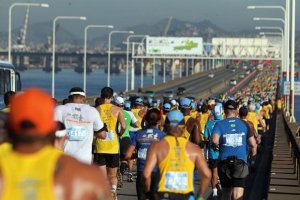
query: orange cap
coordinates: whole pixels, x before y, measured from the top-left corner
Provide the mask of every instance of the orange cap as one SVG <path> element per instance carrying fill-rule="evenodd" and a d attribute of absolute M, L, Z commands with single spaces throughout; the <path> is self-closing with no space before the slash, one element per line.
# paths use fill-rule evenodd
<path fill-rule="evenodd" d="M 17 94 L 12 100 L 10 109 L 11 108 L 9 116 L 8 123 L 12 131 L 18 134 L 24 134 L 34 136 L 36 135 L 43 136 L 55 131 L 57 127 L 57 125 L 54 120 L 54 112 L 55 104 L 52 98 L 45 92 L 40 89 L 36 88 L 31 88 Z"/>

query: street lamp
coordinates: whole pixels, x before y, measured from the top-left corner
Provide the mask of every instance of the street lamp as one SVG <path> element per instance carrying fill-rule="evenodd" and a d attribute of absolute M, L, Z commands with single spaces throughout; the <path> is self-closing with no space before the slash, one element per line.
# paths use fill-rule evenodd
<path fill-rule="evenodd" d="M 108 48 L 108 73 L 107 82 L 107 86 L 110 87 L 110 55 L 111 51 L 110 53 L 111 47 L 111 35 L 114 33 L 130 34 L 134 34 L 134 32 L 133 31 L 112 31 L 109 33 Z"/>
<path fill-rule="evenodd" d="M 11 19 L 12 9 L 16 6 L 31 6 L 47 8 L 49 7 L 49 4 L 41 3 L 13 3 L 9 8 L 9 20 L 8 27 L 9 25 L 8 30 L 8 62 L 11 63 Z"/>
<path fill-rule="evenodd" d="M 253 20 L 256 21 L 280 21 L 284 24 L 285 24 L 285 20 L 281 18 L 272 18 L 258 17 L 254 17 Z"/>
<path fill-rule="evenodd" d="M 285 54 L 284 50 L 285 52 L 284 36 L 284 30 L 280 27 L 279 27 L 263 26 L 261 27 L 255 27 L 256 30 L 279 30 L 281 32 L 282 42 L 281 59 L 282 57 L 281 66 L 281 74 L 283 70 L 283 67 L 285 59 Z"/>
<path fill-rule="evenodd" d="M 53 26 L 52 41 L 52 96 L 54 99 L 55 95 L 55 41 L 56 25 L 56 21 L 60 19 L 73 19 L 86 20 L 86 17 L 82 16 L 58 16 L 54 18 L 53 22 Z"/>
<path fill-rule="evenodd" d="M 109 28 L 111 29 L 115 27 L 111 25 L 87 25 L 84 30 L 84 65 L 83 69 L 84 67 L 83 76 L 83 88 L 85 92 L 86 93 L 87 93 L 86 88 L 86 76 L 87 60 L 87 32 L 89 28 Z"/>
<path fill-rule="evenodd" d="M 296 13 L 296 1 L 294 0 L 292 0 L 292 18 L 291 43 L 291 78 L 290 95 L 291 109 L 290 107 L 291 113 L 290 113 L 291 115 L 290 120 L 291 122 L 295 122 L 296 121 L 294 115 L 294 79 L 295 61 L 295 29 L 296 21 L 295 17 Z"/>
<path fill-rule="evenodd" d="M 129 88 L 128 84 L 129 86 L 129 79 L 128 81 L 129 77 L 129 44 L 130 38 L 137 38 L 142 37 L 143 39 L 147 37 L 149 35 L 131 35 L 127 37 L 127 43 L 126 41 L 127 46 L 126 57 L 126 90 L 127 92 Z M 131 83 L 131 89 L 134 90 L 134 69 L 132 66 Z"/>

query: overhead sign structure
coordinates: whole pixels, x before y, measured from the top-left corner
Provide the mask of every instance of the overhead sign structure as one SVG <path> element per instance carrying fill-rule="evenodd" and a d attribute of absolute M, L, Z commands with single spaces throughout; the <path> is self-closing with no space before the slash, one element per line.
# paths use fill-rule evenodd
<path fill-rule="evenodd" d="M 199 37 L 147 37 L 146 40 L 146 51 L 147 55 L 192 55 L 199 56 L 203 55 L 203 39 Z"/>
<path fill-rule="evenodd" d="M 276 50 L 272 49 L 274 48 L 268 41 L 268 39 L 264 38 L 212 38 L 212 44 L 214 48 L 212 52 L 213 57 L 214 56 L 219 56 L 240 57 L 254 57 L 258 58 L 267 57 L 277 57 L 280 53 L 281 48 L 278 48 L 276 45 Z"/>
<path fill-rule="evenodd" d="M 283 90 L 284 95 L 290 95 L 290 82 L 285 81 L 284 84 L 284 92 Z M 294 95 L 300 95 L 300 83 L 299 81 L 295 81 L 294 84 Z"/>

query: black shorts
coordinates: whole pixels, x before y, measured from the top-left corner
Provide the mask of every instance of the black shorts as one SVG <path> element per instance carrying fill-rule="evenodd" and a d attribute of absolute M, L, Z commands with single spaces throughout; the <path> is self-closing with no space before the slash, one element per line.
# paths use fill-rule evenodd
<path fill-rule="evenodd" d="M 217 159 L 209 159 L 208 161 L 208 165 L 210 169 L 212 169 L 217 168 L 219 160 Z"/>
<path fill-rule="evenodd" d="M 110 168 L 114 168 L 119 167 L 119 154 L 113 154 L 99 153 L 95 153 L 94 156 L 94 163 L 97 165 L 102 166 L 106 165 L 106 167 Z"/>
<path fill-rule="evenodd" d="M 228 162 L 226 161 L 220 161 L 218 165 L 218 173 L 222 187 L 226 188 L 237 187 L 244 187 L 245 185 L 245 180 L 249 173 L 248 165 L 241 160 L 239 160 L 234 164 L 228 164 Z"/>
<path fill-rule="evenodd" d="M 125 137 L 121 139 L 120 142 L 120 159 L 121 161 L 125 160 L 125 156 L 126 152 L 130 146 L 131 144 L 131 142 L 130 137 Z"/>

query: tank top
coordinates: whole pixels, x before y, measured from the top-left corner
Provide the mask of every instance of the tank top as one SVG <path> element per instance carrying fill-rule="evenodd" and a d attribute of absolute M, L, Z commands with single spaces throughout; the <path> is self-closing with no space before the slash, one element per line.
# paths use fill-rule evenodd
<path fill-rule="evenodd" d="M 200 113 L 200 126 L 202 134 L 204 133 L 205 126 L 208 120 L 209 115 L 208 111 L 207 113 Z"/>
<path fill-rule="evenodd" d="M 139 112 L 142 110 L 140 109 L 131 109 L 132 112 L 138 121 L 138 129 L 142 129 L 142 119 L 144 118 L 140 117 Z"/>
<path fill-rule="evenodd" d="M 247 120 L 253 123 L 255 131 L 257 132 L 258 130 L 258 126 L 259 122 L 257 118 L 257 116 L 255 112 L 248 112 L 248 115 Z"/>
<path fill-rule="evenodd" d="M 263 105 L 262 107 L 265 112 L 266 119 L 269 119 L 270 118 L 269 111 L 270 109 L 268 105 Z"/>
<path fill-rule="evenodd" d="M 41 150 L 36 153 L 28 155 L 21 154 L 14 152 L 11 148 L 5 152 L 7 153 L 1 155 L 0 160 L 0 166 L 3 177 L 4 182 L 4 186 L 1 198 L 3 200 L 21 199 L 24 200 L 55 200 L 56 198 L 54 194 L 54 178 L 55 168 L 58 160 L 62 152 L 58 150 L 51 146 L 46 146 Z"/>
<path fill-rule="evenodd" d="M 108 131 L 105 139 L 97 139 L 96 142 L 96 153 L 100 153 L 117 154 L 119 151 L 119 143 L 118 136 L 116 132 L 117 128 L 117 119 L 113 114 L 111 110 L 112 104 L 103 104 L 101 105 L 100 106 L 100 116 L 103 122 L 106 124 Z"/>
<path fill-rule="evenodd" d="M 197 118 L 198 112 L 194 110 L 192 110 L 190 116 L 191 114 L 191 118 L 192 116 L 195 120 Z"/>
<path fill-rule="evenodd" d="M 185 129 L 183 135 L 183 137 L 187 139 L 188 141 L 190 137 L 191 132 L 190 134 L 187 130 L 187 125 L 186 125 L 188 120 L 192 117 L 189 115 L 185 116 L 184 115 Z"/>
<path fill-rule="evenodd" d="M 184 138 L 180 137 L 177 137 L 178 144 L 176 144 L 176 138 L 172 136 L 167 136 L 163 138 L 169 145 L 169 151 L 167 155 L 164 159 L 158 166 L 160 174 L 160 178 L 158 188 L 158 192 L 166 192 L 184 194 L 190 193 L 194 190 L 193 186 L 193 182 L 194 164 L 188 157 L 186 151 L 186 145 L 188 141 Z"/>

